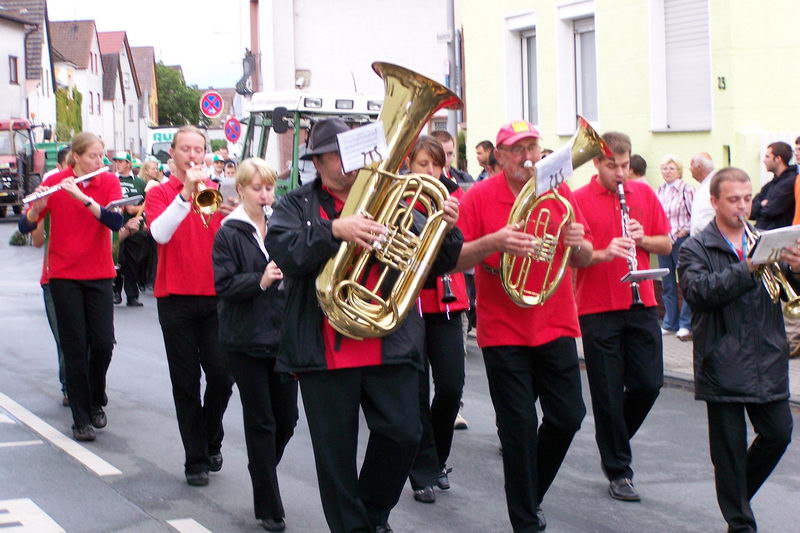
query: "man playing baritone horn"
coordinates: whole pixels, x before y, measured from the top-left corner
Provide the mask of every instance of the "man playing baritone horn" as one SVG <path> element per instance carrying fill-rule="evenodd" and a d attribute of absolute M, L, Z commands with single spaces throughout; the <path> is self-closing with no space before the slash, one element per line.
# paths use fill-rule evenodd
<path fill-rule="evenodd" d="M 588 184 L 575 191 L 575 200 L 585 214 L 593 233 L 595 248 L 589 267 L 577 271 L 577 297 L 585 361 L 592 400 L 596 437 L 603 471 L 609 481 L 608 492 L 613 499 L 638 502 L 640 498 L 633 486 L 632 455 L 630 441 L 648 414 L 658 395 L 663 382 L 662 340 L 652 280 L 639 283 L 641 302 L 635 305 L 631 285 L 620 280 L 630 269 L 628 259 L 635 253 L 637 269 L 649 269 L 649 253 L 668 254 L 671 249 L 668 220 L 656 195 L 647 184 L 628 180 L 631 145 L 629 136 L 611 131 L 602 136 L 614 156 L 594 158 L 597 173 Z M 621 205 L 617 184 L 622 184 L 630 219 L 623 232 Z"/>
<path fill-rule="evenodd" d="M 570 270 L 552 296 L 543 306 L 520 307 L 505 293 L 500 276 L 501 253 L 507 253 L 521 257 L 536 252 L 533 235 L 506 224 L 514 202 L 527 181 L 533 177 L 534 169 L 525 167 L 526 160 L 534 163 L 540 159 L 539 133 L 531 123 L 520 121 L 503 125 L 497 136 L 495 153 L 502 171 L 477 183 L 468 191 L 462 203 L 459 225 L 464 234 L 465 242 L 458 261 L 457 271 L 465 270 L 474 266 L 477 295 L 477 341 L 482 350 L 502 448 L 507 506 L 514 532 L 532 532 L 545 530 L 546 524 L 541 507 L 542 499 L 555 477 L 585 414 L 575 338 L 580 336 Z M 569 264 L 574 268 L 587 264 L 592 255 L 592 243 L 584 236 L 584 216 L 573 202 L 571 190 L 562 182 L 557 191 L 573 205 L 577 222 L 565 226 L 559 249 L 562 253 L 567 246 L 573 249 Z M 535 403 L 539 397 L 544 421 L 539 425 Z"/>
<path fill-rule="evenodd" d="M 780 303 L 773 303 L 755 271 L 757 267 L 747 257 L 750 244 L 744 224 L 753 203 L 751 182 L 747 174 L 735 167 L 717 171 L 710 185 L 711 200 L 716 217 L 697 235 L 685 243 L 681 250 L 678 269 L 685 296 L 693 308 L 695 398 L 707 402 L 710 454 L 714 469 L 718 503 L 730 533 L 754 533 L 757 529 L 750 501 L 780 460 L 791 439 L 793 423 L 789 405 L 788 350 Z M 789 282 L 797 289 L 798 279 L 794 272 L 800 271 L 800 248 L 794 246 L 781 251 L 781 268 Z M 746 413 L 757 435 L 748 449 Z"/>
<path fill-rule="evenodd" d="M 385 337 L 354 340 L 335 331 L 320 308 L 315 290 L 316 278 L 328 260 L 336 255 L 342 242 L 351 242 L 371 251 L 372 243 L 388 232 L 385 226 L 361 214 L 339 217 L 356 178 L 356 172 L 343 173 L 335 135 L 350 128 L 340 119 L 327 119 L 316 124 L 311 133 L 309 147 L 304 157 L 311 158 L 319 176 L 314 181 L 291 192 L 279 202 L 271 218 L 266 243 L 268 252 L 284 274 L 287 298 L 286 319 L 278 357 L 277 370 L 297 373 L 312 441 L 321 499 L 327 523 L 333 533 L 367 532 L 386 533 L 393 531 L 388 523 L 389 514 L 398 501 L 419 445 L 421 433 L 418 378 L 421 370 L 424 336 L 424 321 L 417 312 L 412 311 L 398 329 Z M 431 275 L 441 275 L 453 269 L 462 243 L 461 232 L 454 228 L 445 239 L 431 269 Z M 360 473 L 356 469 L 359 417 L 360 407 L 371 433 Z M 444 218 L 452 228 L 458 216 L 458 202 L 451 198 L 445 202 Z M 370 267 L 365 273 L 367 284 L 377 281 L 378 268 Z"/>

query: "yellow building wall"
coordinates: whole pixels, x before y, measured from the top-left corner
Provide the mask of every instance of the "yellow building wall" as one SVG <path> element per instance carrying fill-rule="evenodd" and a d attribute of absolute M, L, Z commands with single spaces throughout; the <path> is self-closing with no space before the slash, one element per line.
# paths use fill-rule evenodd
<path fill-rule="evenodd" d="M 743 168 L 753 178 L 755 189 L 759 188 L 763 177 L 769 179 L 761 163 L 764 146 L 780 137 L 792 141 L 800 131 L 800 108 L 797 104 L 800 75 L 793 52 L 797 49 L 797 22 L 800 17 L 800 4 L 795 0 L 771 0 L 756 7 L 749 0 L 710 0 L 711 72 L 708 82 L 712 92 L 712 127 L 709 132 L 651 132 L 651 0 L 596 0 L 594 4 L 599 120 L 600 131 L 618 130 L 632 137 L 633 152 L 641 154 L 648 162 L 647 180 L 655 186 L 661 183 L 659 164 L 665 154 L 675 154 L 685 163 L 684 177 L 693 184 L 687 167 L 691 156 L 700 151 L 710 152 L 717 168 L 727 165 L 726 155 L 730 152 L 730 164 Z M 539 126 L 544 147 L 557 148 L 569 139 L 556 135 L 558 93 L 556 81 L 557 55 L 557 6 L 576 2 L 548 0 L 462 0 L 458 5 L 458 13 L 463 30 L 466 98 L 466 136 L 469 170 L 475 176 L 480 170 L 474 157 L 474 145 L 485 138 L 493 141 L 501 124 L 520 117 L 506 115 L 508 65 L 505 56 L 508 40 L 507 17 L 532 10 L 535 14 L 537 43 L 539 110 Z M 586 182 L 593 172 L 592 163 L 586 163 L 569 182 L 575 188 Z M 726 89 L 717 88 L 717 77 L 725 77 Z"/>

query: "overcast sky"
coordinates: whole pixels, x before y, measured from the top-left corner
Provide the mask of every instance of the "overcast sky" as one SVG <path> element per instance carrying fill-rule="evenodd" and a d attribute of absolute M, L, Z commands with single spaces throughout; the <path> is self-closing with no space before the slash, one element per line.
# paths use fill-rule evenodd
<path fill-rule="evenodd" d="M 241 47 L 241 1 L 195 0 L 188 2 L 177 0 L 48 0 L 49 19 L 53 21 L 76 20 L 95 20 L 98 31 L 126 31 L 131 46 L 151 46 L 155 48 L 156 60 L 162 60 L 166 64 L 180 64 L 183 68 L 187 83 L 205 87 L 233 87 L 242 74 L 241 63 L 244 51 Z"/>

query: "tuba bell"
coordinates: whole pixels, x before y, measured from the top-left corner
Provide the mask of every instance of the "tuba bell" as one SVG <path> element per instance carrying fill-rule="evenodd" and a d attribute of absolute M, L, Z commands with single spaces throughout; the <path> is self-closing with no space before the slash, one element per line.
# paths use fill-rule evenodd
<path fill-rule="evenodd" d="M 396 174 L 423 126 L 437 110 L 444 108 L 457 109 L 463 105 L 460 99 L 445 87 L 417 73 L 393 64 L 377 62 L 372 65 L 374 71 L 384 79 L 385 97 L 379 118 L 383 125 L 389 153 L 383 161 L 369 164 L 359 171 L 341 213 L 342 217 L 360 213 L 387 227 L 385 239 L 374 243 L 372 252 L 353 243 L 343 242 L 336 255 L 326 263 L 316 280 L 318 301 L 331 326 L 341 334 L 354 339 L 382 337 L 389 334 L 400 326 L 416 300 L 448 230 L 442 216 L 448 192 L 437 178 L 422 174 Z M 413 229 L 416 221 L 425 218 L 424 226 L 418 234 Z"/>
<path fill-rule="evenodd" d="M 536 197 L 536 180 L 535 173 L 520 192 L 513 205 L 507 223 L 533 235 L 536 251 L 525 257 L 519 257 L 506 253 L 502 253 L 500 274 L 503 287 L 510 298 L 520 307 L 530 307 L 543 304 L 556 290 L 564 277 L 571 253 L 571 248 L 564 249 L 559 261 L 556 257 L 559 247 L 561 233 L 564 228 L 575 220 L 574 212 L 568 200 L 558 193 L 556 188 Z M 599 135 L 583 117 L 578 116 L 578 129 L 567 145 L 570 146 L 572 166 L 576 168 L 593 158 L 604 154 L 610 156 L 611 152 Z M 535 290 L 527 288 L 532 268 L 538 261 L 547 264 L 539 289 Z M 556 223 L 553 213 L 556 207 L 561 213 L 561 218 Z M 554 226 L 555 232 L 549 229 Z"/>

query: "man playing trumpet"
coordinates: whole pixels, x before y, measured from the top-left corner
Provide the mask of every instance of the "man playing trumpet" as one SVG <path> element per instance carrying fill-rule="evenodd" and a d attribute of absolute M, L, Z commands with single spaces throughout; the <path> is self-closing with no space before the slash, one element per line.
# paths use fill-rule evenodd
<path fill-rule="evenodd" d="M 631 286 L 620 279 L 629 271 L 629 258 L 634 254 L 639 269 L 648 269 L 650 253 L 664 255 L 670 253 L 669 223 L 656 195 L 647 184 L 628 180 L 631 145 L 629 137 L 623 133 L 609 132 L 602 136 L 614 157 L 599 156 L 593 160 L 597 173 L 588 184 L 575 191 L 575 201 L 586 215 L 596 246 L 589 266 L 577 272 L 577 297 L 586 369 L 591 393 L 597 443 L 603 471 L 609 480 L 609 493 L 612 498 L 625 501 L 639 501 L 640 497 L 634 488 L 630 440 L 643 422 L 658 395 L 663 382 L 662 341 L 652 279 L 639 284 L 640 301 L 633 296 Z M 631 216 L 623 233 L 621 199 L 617 191 L 621 183 Z"/>
<path fill-rule="evenodd" d="M 585 414 L 582 396 L 575 338 L 580 335 L 569 268 L 559 287 L 544 305 L 524 308 L 517 305 L 504 291 L 499 272 L 502 252 L 522 257 L 536 252 L 534 236 L 507 224 L 512 206 L 523 187 L 535 174 L 532 164 L 540 159 L 539 133 L 533 125 L 522 120 L 504 125 L 498 133 L 495 153 L 502 172 L 473 185 L 462 202 L 459 224 L 465 239 L 456 270 L 465 270 L 474 266 L 477 295 L 477 341 L 483 352 L 491 396 L 496 413 L 499 437 L 502 446 L 506 496 L 510 521 L 515 532 L 543 531 L 547 525 L 540 505 L 561 464 Z M 592 244 L 584 235 L 583 214 L 573 205 L 577 222 L 568 224 L 563 232 L 559 251 L 571 246 L 570 266 L 577 267 L 587 264 L 592 255 Z M 573 195 L 563 182 L 557 189 L 570 202 Z M 539 425 L 535 403 L 539 397 L 544 421 Z"/>

